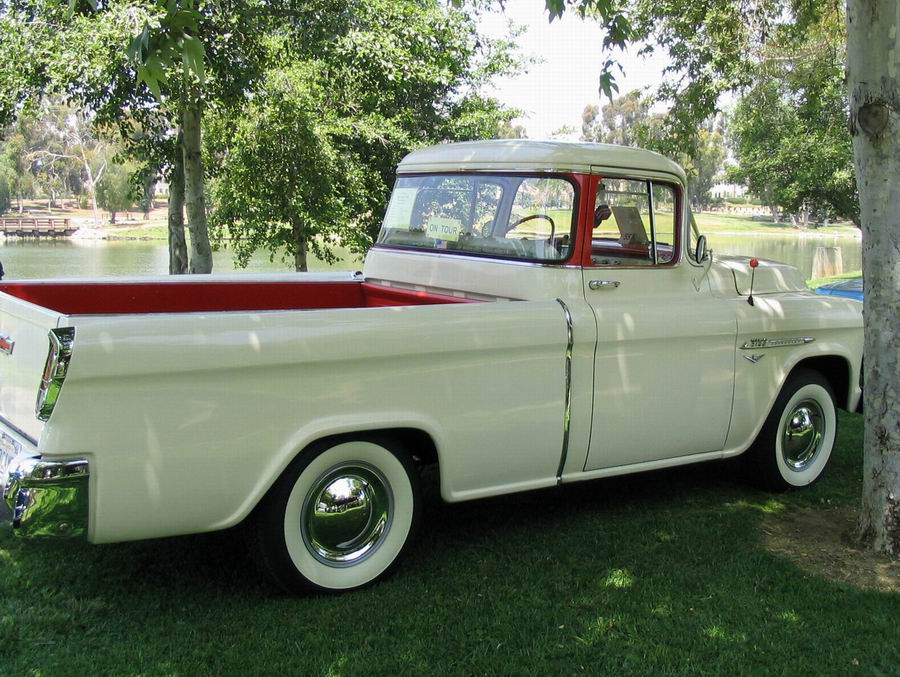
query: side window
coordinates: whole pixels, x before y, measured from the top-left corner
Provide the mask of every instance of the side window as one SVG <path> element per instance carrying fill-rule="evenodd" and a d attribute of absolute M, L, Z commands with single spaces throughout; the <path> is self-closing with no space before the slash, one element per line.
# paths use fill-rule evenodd
<path fill-rule="evenodd" d="M 662 264 L 671 263 L 675 256 L 676 232 L 676 205 L 675 192 L 671 186 L 663 184 L 654 183 L 652 187 L 653 199 L 653 215 L 657 254 L 657 263 Z"/>
<path fill-rule="evenodd" d="M 675 191 L 671 186 L 644 180 L 606 178 L 601 181 L 597 190 L 592 237 L 592 261 L 594 265 L 648 265 L 671 263 L 675 257 L 675 244 L 677 223 Z"/>

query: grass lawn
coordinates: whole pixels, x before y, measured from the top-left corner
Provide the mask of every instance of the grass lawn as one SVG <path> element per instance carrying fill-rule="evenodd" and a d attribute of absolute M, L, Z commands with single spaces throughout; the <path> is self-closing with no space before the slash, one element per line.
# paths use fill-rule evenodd
<path fill-rule="evenodd" d="M 457 505 L 442 505 L 432 482 L 427 483 L 426 519 L 419 540 L 394 577 L 372 589 L 340 596 L 286 598 L 260 582 L 236 532 L 131 544 L 100 546 L 53 542 L 23 543 L 6 533 L 0 535 L 0 635 L 4 674 L 179 674 L 488 674 L 657 673 L 897 674 L 900 664 L 900 576 L 897 565 L 868 556 L 840 540 L 860 493 L 862 420 L 856 415 L 842 415 L 838 448 L 823 481 L 805 491 L 774 496 L 738 482 L 731 465 L 710 464 Z"/>
<path fill-rule="evenodd" d="M 808 280 L 807 284 L 812 290 L 820 286 L 841 280 L 856 278 L 862 276 L 862 271 L 858 270 L 835 276 Z"/>
<path fill-rule="evenodd" d="M 748 216 L 709 212 L 694 214 L 700 232 L 705 234 L 718 233 L 731 233 L 742 234 L 756 233 L 772 235 L 780 234 L 802 236 L 810 235 L 819 236 L 858 236 L 860 230 L 850 223 L 841 223 L 804 231 L 785 223 L 755 222 Z"/>

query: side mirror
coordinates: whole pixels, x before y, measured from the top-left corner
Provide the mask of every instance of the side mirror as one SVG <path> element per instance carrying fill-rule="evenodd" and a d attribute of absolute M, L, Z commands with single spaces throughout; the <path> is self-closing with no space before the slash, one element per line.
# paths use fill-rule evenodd
<path fill-rule="evenodd" d="M 694 254 L 695 259 L 698 263 L 702 263 L 709 258 L 709 252 L 707 246 L 707 240 L 705 235 L 700 235 L 697 240 L 696 246 Z"/>

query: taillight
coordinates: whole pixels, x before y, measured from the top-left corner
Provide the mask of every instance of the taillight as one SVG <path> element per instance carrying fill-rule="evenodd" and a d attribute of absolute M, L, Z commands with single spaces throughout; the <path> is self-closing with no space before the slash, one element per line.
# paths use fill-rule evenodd
<path fill-rule="evenodd" d="M 48 420 L 55 406 L 67 372 L 75 337 L 75 327 L 51 329 L 49 333 L 50 346 L 37 397 L 36 408 L 36 415 L 38 419 L 44 421 Z"/>

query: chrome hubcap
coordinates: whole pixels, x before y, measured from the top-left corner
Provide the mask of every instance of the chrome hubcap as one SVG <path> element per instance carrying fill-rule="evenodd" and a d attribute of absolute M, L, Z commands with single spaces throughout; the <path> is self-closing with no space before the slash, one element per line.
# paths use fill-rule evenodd
<path fill-rule="evenodd" d="M 354 463 L 335 467 L 326 472 L 313 484 L 304 502 L 301 517 L 301 537 L 312 555 L 325 564 L 338 567 L 356 564 L 371 555 L 378 547 L 389 530 L 393 507 L 393 496 L 387 481 L 379 471 L 368 464 Z"/>
<path fill-rule="evenodd" d="M 825 429 L 825 417 L 819 404 L 812 400 L 805 400 L 796 405 L 786 420 L 782 434 L 782 453 L 785 463 L 789 469 L 798 472 L 802 471 L 809 467 L 817 456 L 823 445 Z"/>

